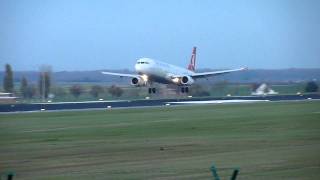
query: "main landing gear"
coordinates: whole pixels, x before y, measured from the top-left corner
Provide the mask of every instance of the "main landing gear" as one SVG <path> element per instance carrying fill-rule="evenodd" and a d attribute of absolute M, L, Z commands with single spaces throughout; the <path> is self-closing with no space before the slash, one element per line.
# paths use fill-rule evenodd
<path fill-rule="evenodd" d="M 189 93 L 189 87 L 181 87 L 180 90 L 181 93 Z M 155 94 L 157 92 L 156 88 L 148 88 L 148 93 L 151 94 Z"/>
<path fill-rule="evenodd" d="M 155 94 L 156 92 L 156 88 L 148 88 L 148 93 L 151 94 Z"/>
<path fill-rule="evenodd" d="M 181 87 L 181 91 L 179 92 L 184 93 L 189 93 L 189 88 L 187 87 Z"/>

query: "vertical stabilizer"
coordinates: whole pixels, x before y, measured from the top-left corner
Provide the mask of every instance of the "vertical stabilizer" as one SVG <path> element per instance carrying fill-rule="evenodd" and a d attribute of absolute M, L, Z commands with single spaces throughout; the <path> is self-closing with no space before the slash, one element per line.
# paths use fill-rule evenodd
<path fill-rule="evenodd" d="M 193 47 L 192 56 L 191 54 L 190 64 L 188 66 L 188 70 L 193 71 L 195 71 L 196 55 L 196 47 Z"/>

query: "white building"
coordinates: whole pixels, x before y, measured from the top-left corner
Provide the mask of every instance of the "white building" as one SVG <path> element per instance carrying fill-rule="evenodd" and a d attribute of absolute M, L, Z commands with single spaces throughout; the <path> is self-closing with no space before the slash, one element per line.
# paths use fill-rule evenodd
<path fill-rule="evenodd" d="M 0 104 L 15 103 L 16 103 L 16 101 L 18 97 L 13 96 L 13 94 L 11 93 L 6 93 L 0 92 Z"/>

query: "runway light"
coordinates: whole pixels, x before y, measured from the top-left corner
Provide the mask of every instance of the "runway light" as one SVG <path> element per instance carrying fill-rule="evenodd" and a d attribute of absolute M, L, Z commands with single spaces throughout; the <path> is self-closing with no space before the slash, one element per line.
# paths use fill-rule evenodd
<path fill-rule="evenodd" d="M 167 106 L 170 106 L 170 104 L 168 103 L 164 104 Z"/>
<path fill-rule="evenodd" d="M 110 104 L 108 107 L 107 105 L 107 109 L 111 109 L 111 108 Z"/>
<path fill-rule="evenodd" d="M 145 99 L 149 99 L 151 98 L 147 96 L 146 98 L 145 96 Z"/>
<path fill-rule="evenodd" d="M 43 108 L 39 110 L 44 111 L 46 110 Z"/>
<path fill-rule="evenodd" d="M 189 94 L 188 98 L 192 98 L 191 94 L 190 96 Z"/>
<path fill-rule="evenodd" d="M 99 101 L 103 101 L 103 99 L 99 99 Z"/>

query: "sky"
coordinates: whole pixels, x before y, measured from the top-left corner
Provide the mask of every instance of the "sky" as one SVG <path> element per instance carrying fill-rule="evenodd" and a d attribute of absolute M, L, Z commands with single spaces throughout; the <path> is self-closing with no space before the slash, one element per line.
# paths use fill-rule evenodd
<path fill-rule="evenodd" d="M 0 0 L 0 67 L 9 62 L 14 70 L 37 70 L 44 65 L 50 65 L 53 71 L 64 71 L 110 69 L 132 69 L 137 59 L 143 57 L 147 57 L 184 67 L 188 65 L 193 45 L 197 47 L 197 68 L 225 69 L 229 68 L 246 67 L 253 69 L 312 68 L 320 68 L 320 0 L 314 0 L 216 0 L 116 0 L 112 1 L 84 0 Z"/>

